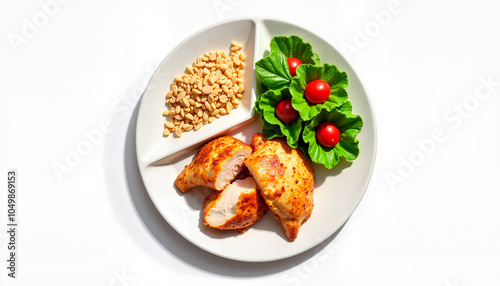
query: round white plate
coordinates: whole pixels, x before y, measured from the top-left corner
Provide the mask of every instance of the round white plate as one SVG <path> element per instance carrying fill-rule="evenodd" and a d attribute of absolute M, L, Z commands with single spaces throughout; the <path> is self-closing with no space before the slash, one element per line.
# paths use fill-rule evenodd
<path fill-rule="evenodd" d="M 376 130 L 375 121 L 369 98 L 355 71 L 338 51 L 327 42 L 309 31 L 285 22 L 266 19 L 243 19 L 223 22 L 207 28 L 189 37 L 170 53 L 160 65 L 151 80 L 142 98 L 137 120 L 136 140 L 138 165 L 146 188 L 154 204 L 166 221 L 185 238 L 197 246 L 213 254 L 234 260 L 254 262 L 272 261 L 297 255 L 319 244 L 337 231 L 347 220 L 361 200 L 369 183 L 374 165 L 376 152 Z M 340 70 L 347 72 L 349 79 L 348 94 L 353 106 L 353 113 L 361 115 L 365 123 L 359 137 L 360 156 L 352 163 L 342 162 L 330 171 L 319 165 L 314 165 L 316 182 L 314 193 L 314 209 L 311 218 L 301 227 L 296 241 L 291 242 L 286 239 L 281 224 L 270 210 L 262 219 L 242 233 L 212 229 L 203 224 L 202 203 L 209 191 L 205 188 L 193 189 L 182 194 L 174 186 L 174 179 L 191 160 L 202 143 L 219 134 L 228 134 L 250 143 L 252 135 L 260 131 L 261 123 L 253 111 L 253 104 L 256 98 L 254 68 L 255 63 L 268 53 L 271 38 L 280 35 L 286 36 L 297 35 L 311 44 L 323 63 L 335 64 Z M 184 73 L 186 65 L 191 65 L 198 56 L 210 51 L 228 51 L 232 41 L 244 44 L 243 52 L 247 55 L 244 81 L 246 87 L 243 104 L 229 115 L 220 118 L 196 131 L 185 132 L 179 139 L 172 136 L 163 139 L 164 118 L 162 113 L 165 108 L 165 96 L 175 76 Z"/>

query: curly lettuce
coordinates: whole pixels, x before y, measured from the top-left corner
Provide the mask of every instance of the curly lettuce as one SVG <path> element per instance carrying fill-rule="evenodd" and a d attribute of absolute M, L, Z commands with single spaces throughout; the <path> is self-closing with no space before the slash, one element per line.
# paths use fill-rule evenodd
<path fill-rule="evenodd" d="M 308 154 L 313 162 L 324 165 L 326 168 L 330 169 L 336 166 L 342 157 L 347 161 L 353 161 L 358 157 L 359 153 L 358 141 L 355 136 L 360 132 L 363 125 L 363 119 L 358 115 L 352 114 L 352 105 L 348 100 L 341 107 L 336 108 L 329 112 L 323 110 L 312 120 L 305 124 L 303 135 L 304 142 L 308 144 Z M 325 147 L 318 143 L 316 136 L 316 129 L 322 122 L 332 122 L 337 126 L 341 134 L 339 142 L 333 147 Z"/>
<path fill-rule="evenodd" d="M 339 71 L 335 65 L 325 64 L 321 66 L 316 66 L 309 64 L 302 64 L 296 69 L 297 76 L 293 78 L 290 87 L 290 91 L 292 95 L 292 106 L 299 111 L 300 117 L 305 121 L 313 119 L 322 110 L 331 111 L 332 109 L 341 105 L 347 100 L 348 96 L 346 89 L 348 82 L 347 73 Z M 304 95 L 305 88 L 309 82 L 319 79 L 326 81 L 330 86 L 330 95 L 324 103 L 318 104 L 313 104 L 307 101 Z"/>
<path fill-rule="evenodd" d="M 269 55 L 256 62 L 256 73 L 259 77 L 262 84 L 263 84 L 269 89 L 278 90 L 289 85 L 291 81 L 292 77 L 289 71 L 288 66 L 287 59 L 283 53 L 277 52 L 271 52 Z"/>
<path fill-rule="evenodd" d="M 357 135 L 363 126 L 363 122 L 360 116 L 352 114 L 352 105 L 348 98 L 346 88 L 348 84 L 348 76 L 334 65 L 328 64 L 321 64 L 319 56 L 314 52 L 310 44 L 303 41 L 300 37 L 294 35 L 289 37 L 281 36 L 274 37 L 270 44 L 270 53 L 255 64 L 256 75 L 260 81 L 261 93 L 257 98 L 254 108 L 260 116 L 262 123 L 262 133 L 269 139 L 277 137 L 285 137 L 290 147 L 300 149 L 315 163 L 324 165 L 328 169 L 333 168 L 343 158 L 348 161 L 356 159 L 359 154 Z M 310 104 L 303 94 L 308 83 L 317 79 L 325 80 L 330 86 L 330 95 L 325 103 L 317 104 Z M 333 147 L 328 148 L 319 144 L 316 138 L 316 128 L 322 123 L 328 121 L 334 123 L 339 129 L 341 133 L 340 141 Z M 276 107 L 283 99 L 291 99 L 292 105 L 299 113 L 299 117 L 291 123 L 284 123 L 276 116 Z M 292 77 L 289 71 L 287 59 L 292 57 L 299 59 L 303 63 L 296 69 L 296 76 Z"/>
<path fill-rule="evenodd" d="M 295 58 L 299 59 L 302 63 L 318 65 L 320 64 L 320 59 L 318 55 L 313 52 L 311 44 L 304 42 L 299 36 L 293 35 L 289 37 L 283 36 L 277 36 L 272 39 L 270 45 L 271 52 L 280 52 L 285 55 L 286 58 Z"/>
<path fill-rule="evenodd" d="M 312 47 L 309 43 L 305 43 L 300 37 L 296 36 L 285 37 L 283 36 L 276 36 L 271 41 L 270 47 L 271 53 L 257 62 L 256 63 L 256 72 L 261 82 L 268 89 L 278 90 L 284 87 L 288 87 L 291 82 L 292 76 L 289 71 L 287 59 L 293 57 L 299 59 L 302 63 L 318 65 L 321 63 L 318 55 L 312 51 Z"/>
<path fill-rule="evenodd" d="M 285 137 L 289 146 L 293 148 L 297 148 L 299 143 L 299 139 L 302 129 L 302 120 L 299 116 L 294 122 L 286 123 L 282 122 L 276 115 L 276 107 L 283 99 L 291 99 L 291 95 L 287 87 L 278 91 L 270 90 L 260 95 L 255 104 L 256 110 L 261 116 L 266 128 L 266 132 L 262 132 L 266 135 L 266 138 L 270 139 L 276 137 Z M 269 133 L 278 131 L 279 128 L 279 132 L 274 135 Z M 268 137 L 266 133 L 271 135 Z"/>

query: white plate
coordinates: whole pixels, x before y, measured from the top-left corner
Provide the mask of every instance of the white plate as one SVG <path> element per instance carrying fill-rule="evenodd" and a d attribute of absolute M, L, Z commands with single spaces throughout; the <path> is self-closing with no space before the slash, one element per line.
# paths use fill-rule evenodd
<path fill-rule="evenodd" d="M 137 121 L 136 143 L 139 168 L 146 188 L 153 202 L 166 221 L 185 238 L 199 247 L 218 256 L 241 261 L 258 262 L 278 260 L 299 254 L 317 245 L 337 231 L 347 220 L 361 200 L 369 183 L 374 165 L 376 152 L 376 132 L 375 121 L 369 98 L 355 71 L 338 51 L 327 42 L 307 30 L 284 22 L 265 19 L 244 19 L 223 22 L 205 29 L 191 36 L 172 51 L 160 65 L 151 80 L 142 99 Z M 252 134 L 260 131 L 261 123 L 252 112 L 255 99 L 254 63 L 268 53 L 271 38 L 280 35 L 297 35 L 312 44 L 313 50 L 319 55 L 322 62 L 334 64 L 349 75 L 349 85 L 347 89 L 354 113 L 361 115 L 365 123 L 359 137 L 360 156 L 351 164 L 342 162 L 330 171 L 319 165 L 314 165 L 316 182 L 314 194 L 314 208 L 312 216 L 301 228 L 297 240 L 291 243 L 285 238 L 282 226 L 271 211 L 244 233 L 239 235 L 236 231 L 220 231 L 204 226 L 202 215 L 202 203 L 209 190 L 199 188 L 182 193 L 175 188 L 173 183 L 176 177 L 191 160 L 202 143 L 218 134 L 230 134 L 250 144 Z M 162 115 L 165 105 L 165 95 L 174 76 L 184 73 L 185 65 L 191 65 L 196 58 L 208 51 L 227 51 L 232 41 L 242 42 L 247 59 L 245 73 L 245 102 L 229 116 L 219 119 L 195 132 L 191 131 L 183 134 L 181 138 L 163 138 L 162 133 L 165 119 Z"/>

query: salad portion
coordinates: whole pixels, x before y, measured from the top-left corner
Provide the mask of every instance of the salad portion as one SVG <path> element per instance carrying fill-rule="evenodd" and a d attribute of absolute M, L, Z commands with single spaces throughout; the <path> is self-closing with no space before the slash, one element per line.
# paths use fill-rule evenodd
<path fill-rule="evenodd" d="M 339 70 L 334 64 L 326 63 L 321 63 L 319 55 L 313 52 L 312 46 L 293 34 L 291 37 L 279 36 L 272 38 L 270 45 L 270 53 L 256 63 L 256 73 L 261 83 L 263 91 L 257 98 L 255 105 L 256 112 L 260 114 L 263 124 L 262 133 L 269 139 L 277 137 L 285 137 L 288 145 L 293 148 L 299 148 L 315 163 L 323 165 L 330 170 L 343 158 L 347 161 L 353 161 L 358 157 L 359 153 L 358 141 L 355 136 L 362 130 L 363 122 L 361 117 L 352 113 L 352 105 L 348 98 L 347 88 L 348 84 L 348 73 Z"/>

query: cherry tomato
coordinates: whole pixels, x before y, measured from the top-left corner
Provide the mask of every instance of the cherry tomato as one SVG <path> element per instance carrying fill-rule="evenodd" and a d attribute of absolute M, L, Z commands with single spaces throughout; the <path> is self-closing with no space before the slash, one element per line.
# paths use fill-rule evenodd
<path fill-rule="evenodd" d="M 330 87 L 328 83 L 326 81 L 322 80 L 313 80 L 307 84 L 304 94 L 306 98 L 310 103 L 315 104 L 320 104 L 326 101 L 330 95 Z"/>
<path fill-rule="evenodd" d="M 299 59 L 295 58 L 288 58 L 287 60 L 289 68 L 289 71 L 292 76 L 296 76 L 296 70 L 298 66 L 302 64 L 302 63 Z"/>
<path fill-rule="evenodd" d="M 285 123 L 289 123 L 293 121 L 298 117 L 299 113 L 295 110 L 291 104 L 291 100 L 289 99 L 285 99 L 278 103 L 276 107 L 276 114 L 279 120 L 280 120 Z"/>
<path fill-rule="evenodd" d="M 324 146 L 325 147 L 333 147 L 339 142 L 340 138 L 340 132 L 337 126 L 334 124 L 330 122 L 325 122 L 321 124 L 320 124 L 316 130 L 316 138 L 320 145 Z"/>

